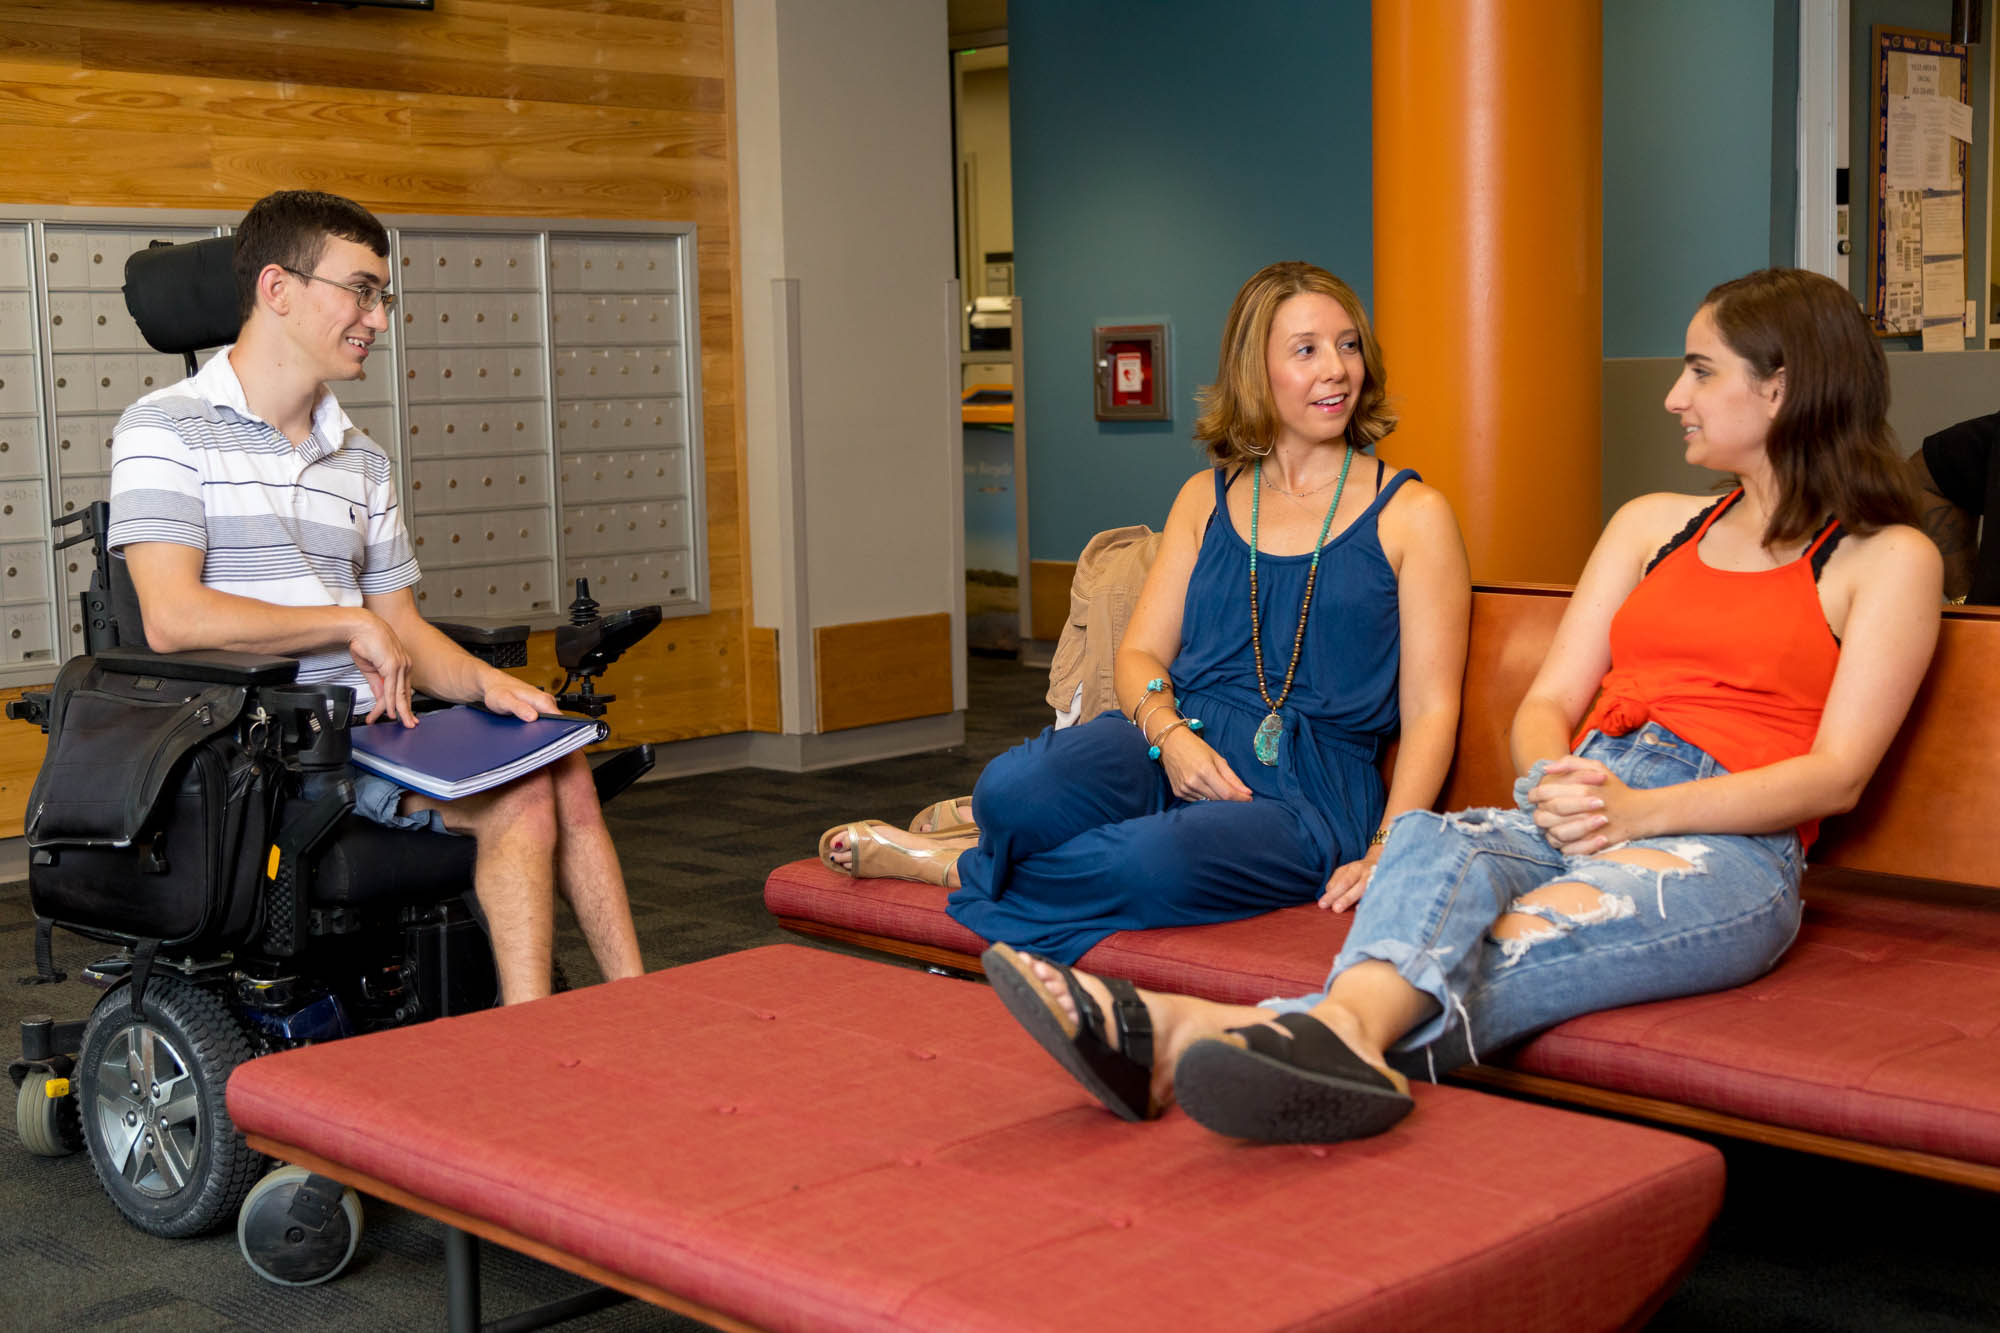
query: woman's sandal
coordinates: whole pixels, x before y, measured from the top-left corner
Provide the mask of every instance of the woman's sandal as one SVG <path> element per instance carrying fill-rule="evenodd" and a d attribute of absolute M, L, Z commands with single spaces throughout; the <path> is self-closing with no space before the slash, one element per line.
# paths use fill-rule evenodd
<path fill-rule="evenodd" d="M 1228 1030 L 1228 1035 L 1243 1038 L 1247 1046 L 1212 1037 L 1193 1042 L 1181 1057 L 1175 1069 L 1176 1099 L 1191 1117 L 1210 1130 L 1231 1137 L 1271 1143 L 1325 1143 L 1379 1134 L 1407 1116 L 1413 1099 L 1380 1070 L 1366 1062 L 1326 1025 L 1305 1014 L 1284 1014 L 1275 1020 L 1282 1033 L 1263 1023 Z"/>
<path fill-rule="evenodd" d="M 897 878 L 944 886 L 951 868 L 965 848 L 912 848 L 901 846 L 882 837 L 879 830 L 892 827 L 879 821 L 865 820 L 834 826 L 823 833 L 818 846 L 819 859 L 831 870 L 857 878 Z M 834 840 L 843 835 L 846 839 L 849 863 L 844 865 L 833 860 Z"/>
<path fill-rule="evenodd" d="M 968 795 L 935 802 L 918 813 L 907 826 L 909 832 L 931 836 L 951 836 L 976 831 L 977 825 L 970 819 L 961 819 L 958 813 L 960 807 L 971 808 L 972 797 Z"/>
<path fill-rule="evenodd" d="M 1115 1049 L 1108 1043 L 1103 1011 L 1068 968 L 1052 964 L 1062 977 L 1082 1021 L 1072 1021 L 1031 971 L 1031 957 L 998 943 L 983 952 L 981 962 L 991 986 L 1017 1022 L 1102 1104 L 1128 1122 L 1156 1118 L 1163 1108 L 1152 1103 L 1153 1029 L 1151 1018 L 1134 985 L 1122 979 L 1101 978 L 1112 999 L 1112 1016 L 1119 1044 Z"/>

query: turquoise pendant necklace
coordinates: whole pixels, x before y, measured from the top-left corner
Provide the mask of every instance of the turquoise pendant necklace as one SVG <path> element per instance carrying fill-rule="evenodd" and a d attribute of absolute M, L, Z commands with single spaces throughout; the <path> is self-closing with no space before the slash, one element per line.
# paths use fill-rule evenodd
<path fill-rule="evenodd" d="M 1274 767 L 1278 760 L 1282 726 L 1279 712 L 1291 689 L 1300 655 L 1308 612 L 1312 598 L 1321 551 L 1326 541 L 1332 518 L 1339 505 L 1354 454 L 1353 447 L 1348 445 L 1333 499 L 1327 510 L 1314 548 L 1289 666 L 1278 698 L 1273 700 L 1268 691 L 1261 649 L 1261 628 L 1258 599 L 1257 560 L 1258 521 L 1261 477 L 1261 461 L 1255 470 L 1253 480 L 1249 570 L 1252 643 L 1259 691 L 1270 712 L 1258 726 L 1254 739 L 1254 752 L 1258 762 Z"/>

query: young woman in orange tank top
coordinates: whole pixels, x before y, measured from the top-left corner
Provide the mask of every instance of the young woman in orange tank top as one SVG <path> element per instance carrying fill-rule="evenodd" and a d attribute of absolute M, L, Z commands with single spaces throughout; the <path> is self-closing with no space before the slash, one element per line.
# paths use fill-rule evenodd
<path fill-rule="evenodd" d="M 1887 421 L 1887 364 L 1846 289 L 1803 270 L 1764 270 L 1711 290 L 1687 329 L 1684 368 L 1664 404 L 1681 423 L 1687 461 L 1735 477 L 1724 497 L 1657 494 L 1635 498 L 1616 513 L 1586 565 L 1545 662 L 1512 723 L 1517 808 L 1399 816 L 1323 993 L 1249 1008 L 1136 990 L 995 947 L 985 967 L 1014 1016 L 1110 1109 L 1140 1119 L 1176 1098 L 1199 1123 L 1231 1136 L 1272 1141 L 1327 1141 L 1380 1132 L 1410 1110 L 1405 1072 L 1437 1074 L 1581 1013 L 1740 985 L 1773 967 L 1797 933 L 1802 862 L 1822 817 L 1852 808 L 1901 723 L 1931 658 L 1941 596 L 1941 557 L 1919 530 Z"/>

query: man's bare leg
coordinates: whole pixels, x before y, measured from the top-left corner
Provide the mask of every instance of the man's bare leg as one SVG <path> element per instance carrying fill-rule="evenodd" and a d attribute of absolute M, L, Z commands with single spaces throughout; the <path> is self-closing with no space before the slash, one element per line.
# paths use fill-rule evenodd
<path fill-rule="evenodd" d="M 503 1003 L 512 1004 L 547 996 L 551 988 L 555 878 L 556 800 L 550 775 L 542 770 L 490 791 L 448 802 L 407 791 L 401 802 L 402 811 L 438 810 L 448 829 L 477 839 L 474 887 L 489 928 Z"/>
<path fill-rule="evenodd" d="M 555 884 L 575 912 L 581 930 L 604 979 L 613 981 L 642 975 L 643 967 L 622 870 L 597 798 L 594 779 L 588 764 L 581 755 L 571 755 L 552 767 L 557 829 Z"/>

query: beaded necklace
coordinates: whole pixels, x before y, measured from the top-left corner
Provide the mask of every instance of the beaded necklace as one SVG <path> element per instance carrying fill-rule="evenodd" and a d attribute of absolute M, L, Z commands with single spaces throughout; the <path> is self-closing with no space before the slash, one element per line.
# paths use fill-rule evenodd
<path fill-rule="evenodd" d="M 1271 711 L 1259 725 L 1254 736 L 1254 753 L 1259 762 L 1271 767 L 1277 763 L 1282 727 L 1279 711 L 1291 690 L 1301 651 L 1305 626 L 1316 579 L 1317 568 L 1333 515 L 1338 508 L 1354 453 L 1351 443 L 1347 448 L 1333 499 L 1327 510 L 1313 553 L 1290 661 L 1280 695 L 1274 701 L 1268 691 L 1262 655 L 1257 573 L 1257 543 L 1261 465 L 1256 468 L 1253 479 L 1249 569 L 1252 642 L 1260 694 Z"/>

